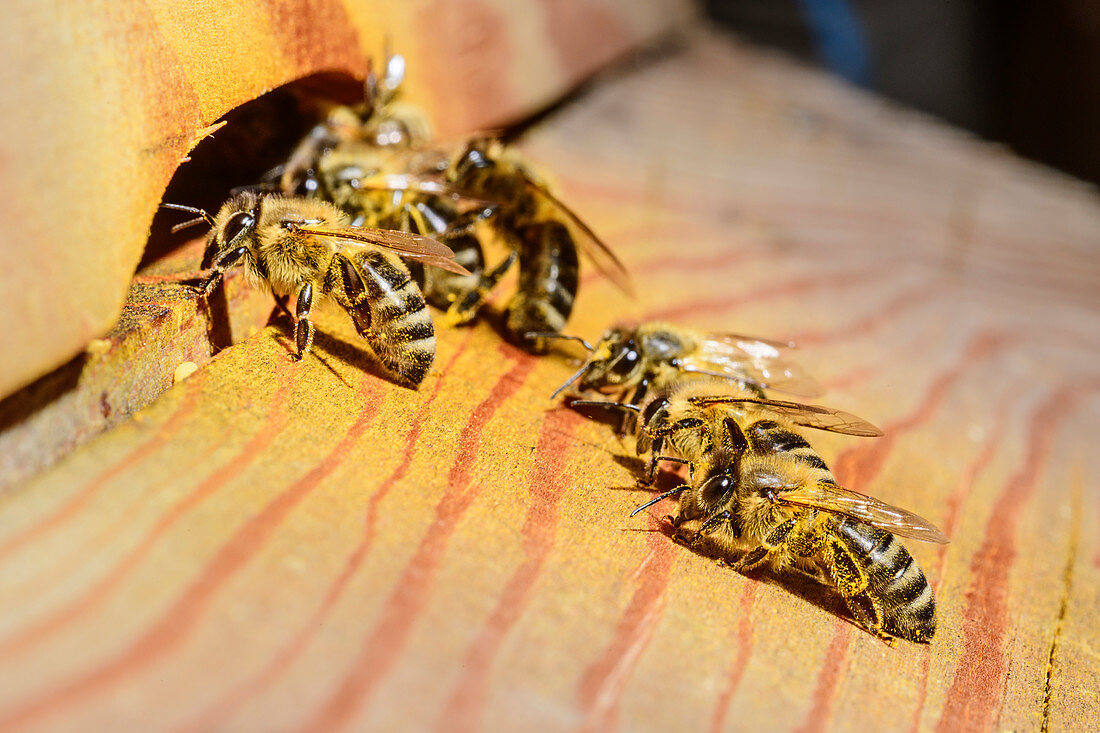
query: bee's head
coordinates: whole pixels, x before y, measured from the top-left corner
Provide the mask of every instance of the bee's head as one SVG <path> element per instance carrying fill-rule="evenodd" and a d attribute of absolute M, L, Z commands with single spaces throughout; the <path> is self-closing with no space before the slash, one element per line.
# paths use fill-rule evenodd
<path fill-rule="evenodd" d="M 371 65 L 368 71 L 365 88 L 365 99 L 361 115 L 362 127 L 361 131 L 362 139 L 367 140 L 380 147 L 405 147 L 431 138 L 430 124 L 417 107 L 400 102 L 400 88 L 405 76 L 406 65 L 404 57 L 398 54 L 386 54 L 382 76 L 378 76 Z"/>
<path fill-rule="evenodd" d="M 669 413 L 670 393 L 666 387 L 651 393 L 648 399 L 644 401 L 640 407 L 640 416 L 643 423 L 654 427 L 662 425 L 668 420 Z"/>
<path fill-rule="evenodd" d="M 262 196 L 250 191 L 243 191 L 229 199 L 221 208 L 214 218 L 203 259 L 203 268 L 210 267 L 222 253 L 245 245 L 255 232 L 259 218 Z"/>
<path fill-rule="evenodd" d="M 632 386 L 640 380 L 645 367 L 645 360 L 636 338 L 634 330 L 620 327 L 608 331 L 597 344 L 589 359 L 585 373 L 580 382 L 581 389 L 603 389 Z"/>

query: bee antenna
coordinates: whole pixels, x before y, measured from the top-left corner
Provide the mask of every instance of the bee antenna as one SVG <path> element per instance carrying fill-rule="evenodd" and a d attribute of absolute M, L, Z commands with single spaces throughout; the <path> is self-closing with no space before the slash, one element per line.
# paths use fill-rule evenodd
<path fill-rule="evenodd" d="M 616 409 L 634 413 L 636 414 L 640 413 L 640 407 L 634 404 L 608 401 L 602 400 L 575 400 L 570 403 L 571 406 L 592 407 L 598 407 L 612 410 Z"/>
<path fill-rule="evenodd" d="M 184 222 L 173 225 L 170 229 L 170 233 L 174 234 L 184 229 L 189 228 L 195 225 L 204 223 L 205 220 L 202 217 L 198 217 Z"/>
<path fill-rule="evenodd" d="M 200 218 L 174 226 L 171 231 L 174 232 L 181 228 L 192 225 L 200 221 L 204 221 L 213 228 L 215 224 L 214 219 L 204 210 L 200 208 L 177 204 L 169 203 L 161 203 L 161 208 L 186 212 L 196 214 Z"/>
<path fill-rule="evenodd" d="M 378 78 L 375 72 L 373 61 L 369 56 L 366 61 L 367 69 L 364 81 L 364 94 L 365 100 L 370 106 L 372 112 L 376 105 L 380 95 Z"/>
<path fill-rule="evenodd" d="M 659 495 L 639 506 L 634 509 L 629 516 L 633 517 L 647 508 L 671 496 L 681 493 L 691 487 L 687 485 L 681 485 Z"/>
<path fill-rule="evenodd" d="M 578 336 L 563 334 L 555 332 L 527 332 L 523 335 L 528 339 L 544 338 L 545 339 L 571 340 L 581 343 L 591 354 L 595 349 L 589 342 Z"/>
<path fill-rule="evenodd" d="M 551 396 L 551 400 L 556 399 L 560 393 L 583 376 L 587 371 L 589 367 L 589 363 L 586 362 L 585 364 L 554 392 Z"/>

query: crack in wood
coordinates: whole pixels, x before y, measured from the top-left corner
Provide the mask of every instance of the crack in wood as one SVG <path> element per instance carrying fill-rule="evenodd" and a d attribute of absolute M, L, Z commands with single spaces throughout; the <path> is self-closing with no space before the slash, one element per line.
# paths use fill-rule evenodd
<path fill-rule="evenodd" d="M 1063 588 L 1058 615 L 1056 620 L 1046 667 L 1043 701 L 1041 710 L 1042 714 L 1041 733 L 1048 733 L 1054 665 L 1064 627 L 1072 585 L 1074 567 L 1078 550 L 1081 522 L 1082 500 L 1082 492 L 1080 476 L 1080 465 L 1076 464 L 1074 474 L 1074 489 L 1072 501 L 1070 537 L 1068 554 L 1063 573 Z"/>

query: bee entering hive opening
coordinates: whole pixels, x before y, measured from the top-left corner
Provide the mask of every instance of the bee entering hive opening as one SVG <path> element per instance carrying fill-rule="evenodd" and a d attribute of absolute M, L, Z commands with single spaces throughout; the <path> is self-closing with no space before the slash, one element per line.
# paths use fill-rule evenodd
<path fill-rule="evenodd" d="M 309 76 L 284 85 L 236 108 L 223 116 L 211 130 L 181 161 L 162 198 L 162 202 L 198 208 L 214 214 L 235 188 L 257 184 L 267 172 L 284 162 L 296 145 L 314 125 L 321 121 L 333 105 L 358 103 L 363 99 L 363 81 L 345 74 L 325 73 Z M 201 225 L 172 233 L 172 228 L 190 218 L 177 211 L 161 209 L 156 212 L 138 274 L 154 269 L 160 274 L 165 269 L 158 264 L 205 238 L 206 232 Z"/>
<path fill-rule="evenodd" d="M 210 127 L 198 133 L 193 149 L 182 158 L 162 197 L 162 206 L 154 215 L 147 244 L 117 330 L 126 331 L 154 318 L 165 301 L 179 297 L 192 298 L 201 271 L 211 264 L 203 261 L 209 226 L 207 221 L 236 190 L 261 185 L 266 174 L 280 166 L 305 136 L 337 106 L 360 103 L 364 95 L 363 81 L 346 74 L 327 73 L 311 75 L 282 86 L 230 111 Z M 207 311 L 209 347 L 216 352 L 254 331 L 271 313 L 271 300 L 257 294 L 239 313 L 233 313 L 221 291 L 209 298 L 203 307 Z M 185 207 L 193 213 L 180 212 L 167 206 Z M 153 303 L 152 311 L 142 304 Z"/>

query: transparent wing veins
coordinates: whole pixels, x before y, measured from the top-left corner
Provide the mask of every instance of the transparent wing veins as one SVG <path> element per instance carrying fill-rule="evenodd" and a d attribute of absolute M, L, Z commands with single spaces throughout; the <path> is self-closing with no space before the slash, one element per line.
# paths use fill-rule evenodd
<path fill-rule="evenodd" d="M 630 276 L 624 265 L 607 245 L 576 213 L 547 189 L 544 185 L 525 177 L 525 184 L 534 190 L 569 219 L 568 220 L 584 235 L 578 245 L 602 273 L 607 277 L 623 292 L 633 297 L 634 291 Z"/>
<path fill-rule="evenodd" d="M 705 407 L 717 404 L 754 404 L 788 418 L 796 424 L 826 431 L 861 437 L 882 437 L 883 431 L 867 421 L 850 413 L 822 406 L 779 400 L 721 395 L 713 396 L 697 396 L 688 398 L 690 403 L 696 406 Z"/>
<path fill-rule="evenodd" d="M 359 227 L 324 225 L 296 225 L 295 229 L 314 235 L 339 240 L 342 245 L 354 247 L 371 245 L 381 247 L 395 251 L 399 256 L 462 275 L 471 275 L 468 270 L 453 260 L 454 252 L 447 246 L 429 237 L 392 230 Z"/>
<path fill-rule="evenodd" d="M 773 389 L 801 397 L 813 397 L 821 395 L 824 391 L 820 384 L 799 365 L 786 357 L 785 352 L 790 346 L 786 343 L 733 334 L 707 334 L 703 339 L 697 352 L 683 360 L 688 370 L 749 382 L 763 388 Z"/>
<path fill-rule="evenodd" d="M 782 503 L 815 508 L 827 512 L 846 516 L 888 531 L 896 535 L 926 542 L 944 544 L 950 541 L 948 537 L 929 521 L 909 511 L 886 503 L 867 495 L 835 485 L 820 483 L 814 483 L 780 492 L 776 496 L 776 500 Z"/>

